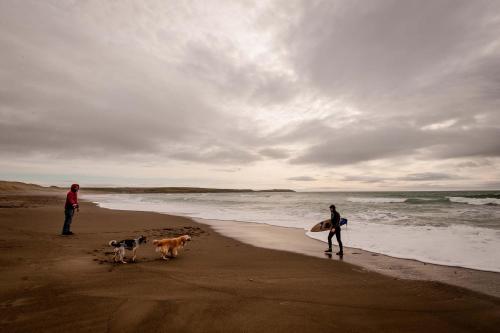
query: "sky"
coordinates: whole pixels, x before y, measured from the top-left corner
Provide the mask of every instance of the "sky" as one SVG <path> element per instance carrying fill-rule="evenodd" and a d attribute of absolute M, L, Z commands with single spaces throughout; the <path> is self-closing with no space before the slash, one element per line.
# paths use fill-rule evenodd
<path fill-rule="evenodd" d="M 142 1 L 57 1 L 1 0 L 0 5 L 0 179 L 33 182 L 46 185 L 67 185 L 77 181 L 83 186 L 189 186 L 231 188 L 288 188 L 298 190 L 403 190 L 500 189 L 500 1 L 465 0 L 275 1 Z"/>

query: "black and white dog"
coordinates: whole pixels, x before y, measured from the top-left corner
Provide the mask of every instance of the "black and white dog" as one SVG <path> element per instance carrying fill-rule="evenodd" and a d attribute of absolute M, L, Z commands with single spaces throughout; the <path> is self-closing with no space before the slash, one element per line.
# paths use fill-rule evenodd
<path fill-rule="evenodd" d="M 128 263 L 124 259 L 125 254 L 125 250 L 129 250 L 133 251 L 132 261 L 135 261 L 136 257 L 136 252 L 140 244 L 146 243 L 146 237 L 142 236 L 135 239 L 128 239 L 119 241 L 113 240 L 109 242 L 109 245 L 114 247 L 114 258 L 113 258 L 115 262 L 119 261 L 123 263 Z"/>

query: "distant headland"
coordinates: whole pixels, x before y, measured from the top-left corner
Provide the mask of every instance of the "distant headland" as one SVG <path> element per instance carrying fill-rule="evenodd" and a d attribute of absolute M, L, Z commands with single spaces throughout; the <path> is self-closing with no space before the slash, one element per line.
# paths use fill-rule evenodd
<path fill-rule="evenodd" d="M 82 190 L 86 193 L 90 192 L 95 193 L 137 194 L 146 193 L 243 193 L 274 192 L 295 192 L 294 190 L 288 189 L 267 189 L 263 190 L 241 189 L 208 188 L 192 187 L 86 187 L 82 186 Z M 0 181 L 0 192 L 40 191 L 51 191 L 64 190 L 67 188 L 54 186 L 47 187 L 35 184 L 29 184 L 21 182 L 9 181 Z"/>
<path fill-rule="evenodd" d="M 294 190 L 288 189 L 269 189 L 263 190 L 241 189 L 229 189 L 209 188 L 187 187 L 87 187 L 83 188 L 87 192 L 114 193 L 134 194 L 147 193 L 233 193 L 264 192 L 295 192 Z"/>

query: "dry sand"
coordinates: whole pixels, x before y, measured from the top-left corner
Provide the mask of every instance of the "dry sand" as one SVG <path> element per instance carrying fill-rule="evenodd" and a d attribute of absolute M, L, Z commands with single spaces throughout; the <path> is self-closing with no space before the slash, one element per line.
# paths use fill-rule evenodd
<path fill-rule="evenodd" d="M 2 271 L 0 282 L 0 332 L 263 332 L 497 332 L 500 325 L 500 299 L 437 282 L 404 280 L 367 271 L 348 263 L 250 246 L 216 233 L 209 227 L 186 218 L 150 213 L 106 210 L 89 203 L 82 203 L 81 211 L 75 217 L 72 229 L 76 236 L 59 236 L 62 225 L 64 197 L 52 195 L 0 195 L 0 266 Z M 175 260 L 162 261 L 149 243 L 139 249 L 137 264 L 113 264 L 107 243 L 112 239 L 123 239 L 143 234 L 150 239 L 176 235 L 190 233 L 194 238 Z"/>

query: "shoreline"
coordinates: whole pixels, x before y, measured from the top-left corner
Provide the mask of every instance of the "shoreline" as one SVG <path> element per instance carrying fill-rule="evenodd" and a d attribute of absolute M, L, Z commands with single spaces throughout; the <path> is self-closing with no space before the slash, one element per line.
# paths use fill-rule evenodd
<path fill-rule="evenodd" d="M 498 232 L 495 217 L 500 211 L 487 206 L 478 208 L 472 205 L 460 208 L 463 204 L 445 207 L 430 205 L 423 206 L 419 204 L 414 207 L 410 205 L 382 206 L 381 211 L 375 214 L 382 222 L 371 223 L 365 206 L 360 208 L 364 213 L 359 216 L 351 212 L 359 205 L 351 205 L 345 197 L 302 197 L 294 194 L 283 197 L 277 196 L 250 198 L 230 195 L 220 197 L 216 195 L 196 196 L 136 196 L 132 195 L 123 197 L 110 195 L 100 196 L 89 195 L 88 199 L 98 203 L 103 207 L 131 210 L 152 211 L 195 218 L 264 223 L 280 226 L 308 229 L 317 221 L 327 216 L 318 216 L 322 206 L 317 202 L 336 200 L 345 204 L 345 209 L 353 214 L 350 227 L 343 230 L 342 234 L 345 245 L 392 257 L 414 260 L 431 264 L 495 272 L 500 273 Z M 462 209 L 473 210 L 473 215 L 478 214 L 485 208 L 483 221 L 478 220 L 468 224 L 459 219 L 454 223 L 453 216 L 461 214 Z M 326 234 L 306 232 L 308 237 L 317 238 L 326 243 Z M 399 223 L 384 223 L 385 219 L 395 219 L 399 217 L 409 220 Z M 438 210 L 434 219 L 428 218 L 429 210 Z M 289 205 L 294 202 L 301 202 L 297 209 Z M 451 217 L 444 217 L 443 213 L 453 211 Z M 278 208 L 288 207 L 287 213 Z M 313 200 L 304 206 L 306 200 Z M 418 215 L 421 208 L 425 212 Z"/>
<path fill-rule="evenodd" d="M 495 332 L 500 324 L 500 298 L 436 282 L 398 279 L 362 269 L 352 264 L 252 246 L 219 234 L 210 227 L 186 218 L 151 212 L 123 211 L 100 208 L 89 202 L 81 202 L 81 209 L 73 224 L 74 236 L 66 237 L 59 235 L 62 224 L 64 197 L 26 195 L 7 198 L 0 196 L 0 248 L 0 265 L 3 270 L 0 288 L 0 329 L 7 332 L 78 332 L 82 331 L 109 332 L 152 332 L 167 331 L 200 332 L 315 332 L 338 331 L 373 332 L 471 332 Z M 150 239 L 168 237 L 183 233 L 191 234 L 193 239 L 180 253 L 179 257 L 168 261 L 161 260 L 150 243 L 139 249 L 137 264 L 112 264 L 108 241 L 144 234 Z M 342 314 L 332 316 L 332 310 Z"/>
<path fill-rule="evenodd" d="M 357 266 L 361 269 L 383 274 L 387 276 L 402 279 L 428 281 L 434 281 L 464 288 L 491 296 L 500 297 L 500 273 L 496 272 L 465 267 L 436 264 L 409 258 L 402 258 L 353 247 L 344 246 L 346 255 L 340 260 L 335 254 L 329 256 L 324 254 L 325 242 L 308 236 L 305 229 L 272 225 L 264 223 L 229 220 L 222 220 L 193 217 L 186 215 L 177 215 L 166 212 L 155 212 L 162 214 L 190 219 L 198 223 L 209 225 L 215 231 L 246 244 L 263 248 L 307 255 L 318 258 L 344 261 Z M 101 208 L 122 211 L 129 211 L 152 212 L 152 211 L 106 208 L 89 199 L 83 199 Z M 334 240 L 334 248 L 338 246 Z M 272 239 L 267 235 L 272 234 Z"/>
<path fill-rule="evenodd" d="M 496 272 L 479 270 L 456 266 L 451 266 L 428 263 L 412 259 L 400 258 L 356 248 L 344 246 L 344 256 L 341 260 L 336 254 L 330 255 L 323 253 L 326 243 L 307 236 L 302 229 L 277 226 L 260 223 L 192 218 L 197 222 L 209 225 L 217 232 L 247 244 L 259 247 L 306 255 L 319 258 L 346 262 L 358 266 L 359 268 L 397 278 L 411 280 L 434 281 L 464 288 L 500 298 L 500 273 Z M 242 229 L 246 230 L 244 233 L 238 232 Z"/>

